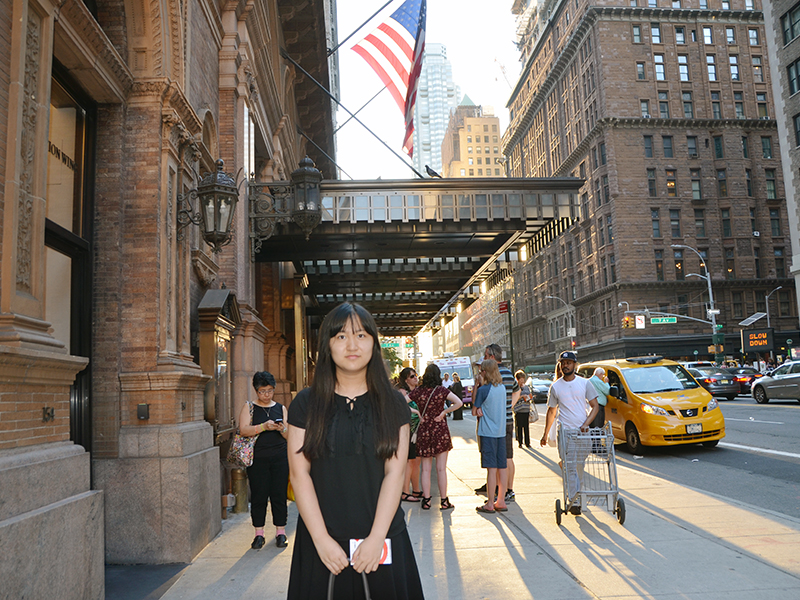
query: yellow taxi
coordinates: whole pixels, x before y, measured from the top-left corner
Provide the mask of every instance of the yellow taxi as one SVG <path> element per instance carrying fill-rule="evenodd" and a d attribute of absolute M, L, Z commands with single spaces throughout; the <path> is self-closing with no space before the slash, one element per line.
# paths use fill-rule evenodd
<path fill-rule="evenodd" d="M 606 420 L 610 422 L 615 438 L 626 442 L 631 452 L 640 454 L 645 446 L 659 446 L 700 443 L 708 447 L 714 447 L 725 435 L 725 422 L 717 401 L 678 363 L 658 356 L 645 356 L 592 362 L 578 365 L 578 375 L 589 378 L 597 367 L 604 368 L 608 377 L 608 384 L 617 388 L 618 397 L 609 397 L 605 412 Z"/>

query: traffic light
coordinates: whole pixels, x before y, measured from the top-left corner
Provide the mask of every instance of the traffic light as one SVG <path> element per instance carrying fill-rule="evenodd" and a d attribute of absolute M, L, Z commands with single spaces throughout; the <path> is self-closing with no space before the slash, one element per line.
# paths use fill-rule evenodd
<path fill-rule="evenodd" d="M 573 340 L 571 340 L 571 347 L 573 351 L 576 347 L 576 342 L 573 338 Z"/>
<path fill-rule="evenodd" d="M 633 323 L 633 318 L 629 316 L 625 316 L 623 319 L 622 323 L 622 327 L 625 328 L 630 328 L 634 326 Z"/>

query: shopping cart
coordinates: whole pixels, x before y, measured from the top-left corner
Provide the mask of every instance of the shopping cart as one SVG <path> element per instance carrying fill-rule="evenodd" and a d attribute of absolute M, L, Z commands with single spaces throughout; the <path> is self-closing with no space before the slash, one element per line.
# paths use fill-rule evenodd
<path fill-rule="evenodd" d="M 559 453 L 562 458 L 562 475 L 564 506 L 562 511 L 560 498 L 555 501 L 556 524 L 561 524 L 561 515 L 567 513 L 574 507 L 604 506 L 617 517 L 620 524 L 624 523 L 626 514 L 624 501 L 619 495 L 614 448 L 614 438 L 609 422 L 602 428 L 593 428 L 586 431 L 564 428 L 559 425 L 558 436 Z"/>

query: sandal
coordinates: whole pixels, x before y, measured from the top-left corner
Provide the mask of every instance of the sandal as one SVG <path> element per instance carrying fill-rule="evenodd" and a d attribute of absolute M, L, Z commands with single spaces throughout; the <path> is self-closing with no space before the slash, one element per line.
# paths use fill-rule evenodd
<path fill-rule="evenodd" d="M 429 510 L 431 507 L 431 497 L 425 497 L 423 496 L 421 500 L 421 508 L 424 510 Z"/>
<path fill-rule="evenodd" d="M 441 499 L 440 504 L 440 510 L 444 510 L 453 509 L 454 505 L 449 501 L 449 497 L 445 497 Z"/>
<path fill-rule="evenodd" d="M 416 497 L 411 494 L 410 494 L 403 492 L 401 495 L 401 501 L 412 502 L 419 502 L 420 498 Z"/>
<path fill-rule="evenodd" d="M 421 500 L 423 497 L 423 492 L 421 491 L 413 491 L 412 489 L 412 496 Z"/>
<path fill-rule="evenodd" d="M 495 509 L 486 509 L 483 505 L 481 506 L 476 507 L 476 511 L 482 513 L 487 513 L 491 514 L 495 513 Z"/>

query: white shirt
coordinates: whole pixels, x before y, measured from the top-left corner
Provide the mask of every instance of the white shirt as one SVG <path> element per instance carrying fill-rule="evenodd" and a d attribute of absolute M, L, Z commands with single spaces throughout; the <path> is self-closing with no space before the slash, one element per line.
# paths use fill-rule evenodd
<path fill-rule="evenodd" d="M 547 407 L 558 407 L 558 418 L 563 427 L 573 429 L 580 428 L 584 423 L 589 411 L 589 401 L 597 397 L 596 390 L 589 380 L 576 375 L 571 381 L 567 381 L 562 378 L 554 382 L 549 389 Z"/>
<path fill-rule="evenodd" d="M 453 380 L 449 379 L 447 379 L 442 381 L 442 386 L 449 389 L 453 384 L 454 383 Z"/>

